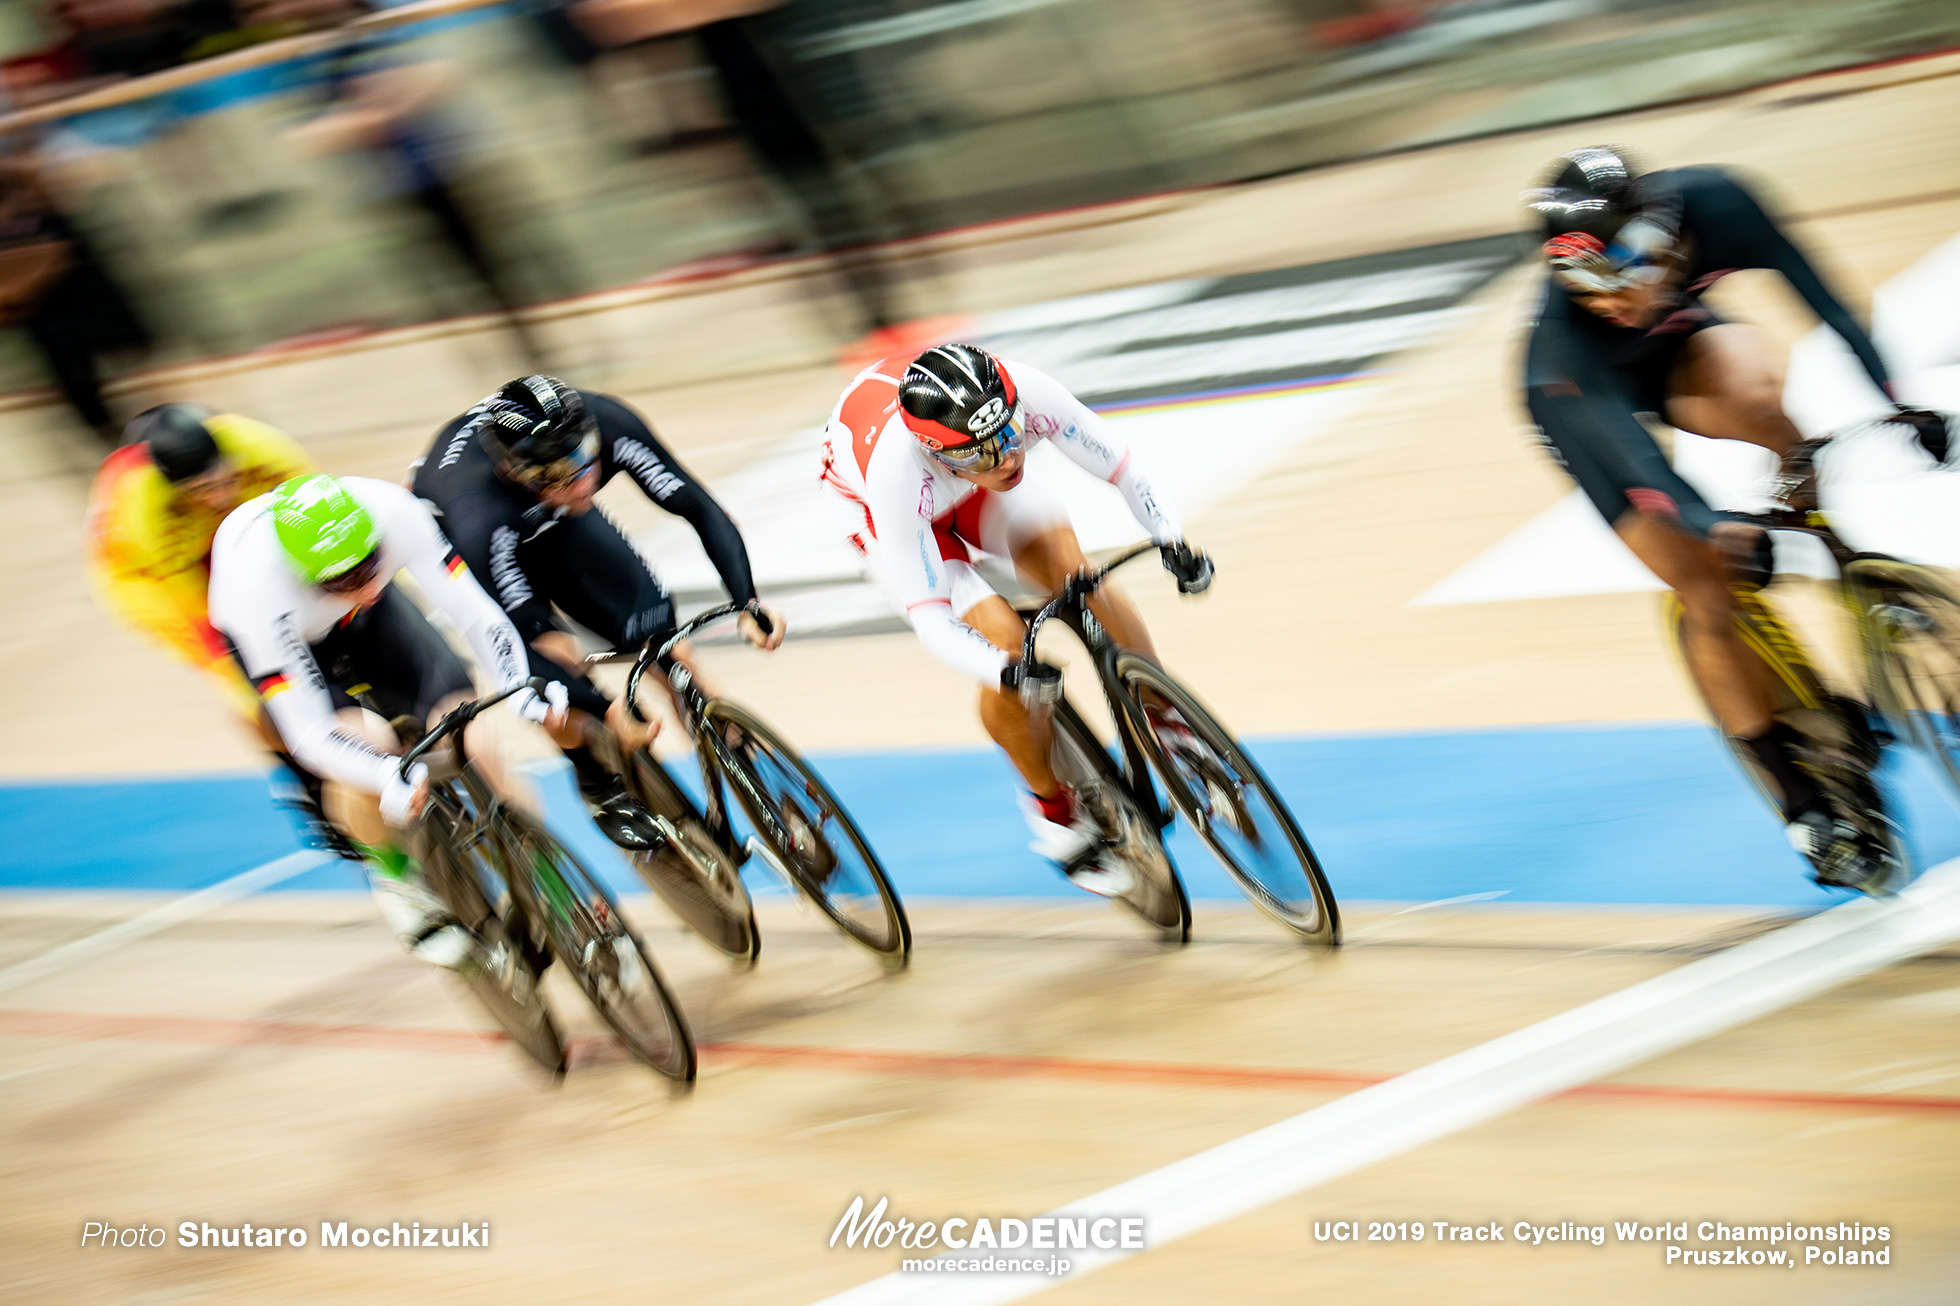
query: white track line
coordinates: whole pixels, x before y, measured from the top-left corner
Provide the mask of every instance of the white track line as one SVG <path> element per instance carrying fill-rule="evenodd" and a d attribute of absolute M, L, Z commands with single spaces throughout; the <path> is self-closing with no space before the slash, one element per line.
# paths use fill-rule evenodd
<path fill-rule="evenodd" d="M 1960 858 L 1933 868 L 1893 903 L 1856 900 L 1720 953 L 1090 1196 L 1050 1214 L 1075 1216 L 1144 1216 L 1148 1244 L 1154 1248 L 1429 1142 L 1792 1004 L 1960 937 Z M 1093 1249 L 1034 1253 L 1024 1249 L 994 1256 L 1065 1256 L 1073 1265 L 1066 1275 L 897 1272 L 826 1299 L 818 1306 L 975 1306 L 1019 1300 L 1136 1253 Z M 977 1255 L 936 1249 L 908 1255 Z"/>
<path fill-rule="evenodd" d="M 188 919 L 250 895 L 262 889 L 302 873 L 330 860 L 329 854 L 304 849 L 259 866 L 137 916 L 0 971 L 0 992 L 46 976 L 64 967 L 160 931 Z"/>

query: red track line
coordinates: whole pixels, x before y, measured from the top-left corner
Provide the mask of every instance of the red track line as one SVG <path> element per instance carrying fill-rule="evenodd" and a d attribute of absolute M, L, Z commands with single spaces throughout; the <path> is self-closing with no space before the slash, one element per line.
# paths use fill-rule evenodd
<path fill-rule="evenodd" d="M 255 1045 L 324 1045 L 391 1050 L 427 1050 L 432 1046 L 466 1051 L 492 1048 L 506 1039 L 502 1032 L 491 1032 L 266 1020 L 234 1020 L 0 1008 L 0 1034 L 96 1040 L 121 1039 L 234 1046 Z"/>
<path fill-rule="evenodd" d="M 704 1058 L 754 1064 L 795 1065 L 833 1069 L 844 1073 L 911 1074 L 984 1078 L 1025 1077 L 1240 1088 L 1352 1090 L 1384 1082 L 1396 1075 L 1354 1071 L 1222 1066 L 1003 1054 L 968 1054 L 768 1044 L 714 1042 L 699 1046 Z M 229 1020 L 0 1008 L 0 1035 L 252 1046 L 328 1046 L 382 1050 L 483 1052 L 506 1041 L 499 1032 L 261 1020 Z M 1738 1106 L 1960 1112 L 1960 1097 L 1832 1093 L 1604 1082 L 1580 1086 L 1558 1096 Z M 609 1039 L 572 1039 L 569 1058 L 574 1066 L 621 1061 L 624 1053 Z"/>

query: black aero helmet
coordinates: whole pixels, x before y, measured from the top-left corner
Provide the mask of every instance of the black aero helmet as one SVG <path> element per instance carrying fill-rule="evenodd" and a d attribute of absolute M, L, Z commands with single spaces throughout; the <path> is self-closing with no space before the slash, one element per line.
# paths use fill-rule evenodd
<path fill-rule="evenodd" d="M 998 446 L 1001 433 L 1015 416 L 1018 395 L 1015 383 L 993 355 L 975 346 L 949 343 L 922 352 L 908 367 L 900 383 L 900 400 L 906 426 L 928 451 L 938 456 L 963 453 L 967 445 Z"/>
<path fill-rule="evenodd" d="M 1602 146 L 1575 150 L 1561 156 L 1539 186 L 1525 192 L 1521 198 L 1538 219 L 1543 239 L 1550 240 L 1569 234 L 1581 234 L 1609 243 L 1642 206 L 1638 183 L 1639 173 L 1621 150 Z"/>
<path fill-rule="evenodd" d="M 150 408 L 136 415 L 125 427 L 124 443 L 147 445 L 152 461 L 169 483 L 176 484 L 192 479 L 210 470 L 222 455 L 207 425 L 208 420 L 217 414 L 211 408 L 197 403 L 172 402 Z"/>
<path fill-rule="evenodd" d="M 481 443 L 509 479 L 528 487 L 559 486 L 577 478 L 598 457 L 598 424 L 580 392 L 552 376 L 532 375 L 512 380 L 479 406 L 475 423 Z"/>

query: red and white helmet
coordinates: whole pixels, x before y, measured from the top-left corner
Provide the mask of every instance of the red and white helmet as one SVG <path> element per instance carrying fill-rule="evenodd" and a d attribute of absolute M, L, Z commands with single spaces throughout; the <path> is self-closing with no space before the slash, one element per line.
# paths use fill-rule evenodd
<path fill-rule="evenodd" d="M 975 346 L 949 343 L 926 350 L 909 365 L 900 383 L 900 405 L 906 427 L 933 457 L 958 471 L 987 471 L 997 464 L 1021 442 L 1022 418 L 1015 382 L 996 357 Z"/>

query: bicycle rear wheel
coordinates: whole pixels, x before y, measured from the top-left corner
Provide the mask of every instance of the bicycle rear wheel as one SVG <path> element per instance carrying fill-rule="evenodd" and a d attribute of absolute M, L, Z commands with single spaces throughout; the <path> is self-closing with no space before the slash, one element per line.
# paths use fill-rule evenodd
<path fill-rule="evenodd" d="M 733 789 L 768 853 L 789 878 L 846 936 L 875 954 L 886 967 L 896 970 L 908 964 L 912 933 L 902 905 L 873 850 L 839 800 L 795 751 L 752 713 L 726 700 L 711 700 L 703 711 L 704 724 L 716 740 Z"/>
<path fill-rule="evenodd" d="M 513 873 L 525 878 L 553 952 L 631 1056 L 679 1084 L 691 1084 L 696 1074 L 696 1051 L 690 1031 L 647 946 L 601 884 L 569 850 L 531 820 L 507 808 L 502 817 L 508 830 Z"/>
<path fill-rule="evenodd" d="M 503 876 L 486 853 L 486 845 L 459 839 L 439 814 L 423 826 L 428 839 L 423 860 L 429 888 L 479 938 L 478 952 L 454 972 L 521 1050 L 556 1077 L 564 1074 L 566 1058 L 563 1041 L 540 990 L 540 972 L 548 959 L 531 946 L 523 922 L 507 922 L 492 906 L 492 897 L 501 897 Z"/>
<path fill-rule="evenodd" d="M 694 807 L 657 760 L 642 749 L 632 757 L 628 780 L 636 795 L 660 823 L 667 844 L 657 852 L 632 854 L 627 858 L 641 878 L 682 921 L 713 946 L 744 966 L 753 966 L 759 954 L 761 942 L 750 897 L 741 880 L 739 864 L 712 837 Z"/>
<path fill-rule="evenodd" d="M 1935 759 L 1948 783 L 1948 797 L 1960 803 L 1960 597 L 1948 582 L 1927 568 L 1886 558 L 1861 557 L 1848 564 L 1843 575 L 1852 600 L 1862 614 L 1868 664 L 1881 710 L 1899 724 L 1903 734 Z"/>
<path fill-rule="evenodd" d="M 1136 800 L 1109 753 L 1069 703 L 1058 703 L 1054 714 L 1050 761 L 1056 774 L 1092 812 L 1109 836 L 1106 856 L 1130 870 L 1134 886 L 1116 899 L 1159 932 L 1164 943 L 1183 944 L 1190 939 L 1191 911 L 1186 891 L 1154 822 Z"/>
<path fill-rule="evenodd" d="M 1172 804 L 1254 903 L 1305 942 L 1333 946 L 1340 942 L 1339 908 L 1318 860 L 1286 804 L 1224 726 L 1193 695 L 1153 661 L 1139 654 L 1123 653 L 1115 662 L 1118 681 L 1138 706 L 1137 718 L 1147 738 L 1146 751 L 1164 782 Z M 1189 737 L 1165 738 L 1141 706 L 1154 698 L 1170 706 L 1189 728 Z"/>

